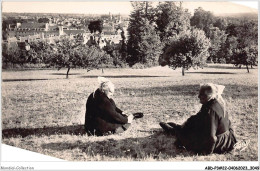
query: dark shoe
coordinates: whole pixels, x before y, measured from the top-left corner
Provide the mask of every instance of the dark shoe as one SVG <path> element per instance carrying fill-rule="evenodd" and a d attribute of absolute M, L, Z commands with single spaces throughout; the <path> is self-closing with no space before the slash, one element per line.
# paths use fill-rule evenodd
<path fill-rule="evenodd" d="M 173 127 L 172 127 L 168 124 L 164 122 L 161 122 L 159 123 L 161 127 L 165 130 L 165 132 L 169 133 L 174 134 L 174 132 L 175 132 Z"/>
<path fill-rule="evenodd" d="M 133 114 L 134 118 L 133 119 L 141 118 L 145 115 L 143 113 L 139 112 L 137 113 L 135 113 Z"/>

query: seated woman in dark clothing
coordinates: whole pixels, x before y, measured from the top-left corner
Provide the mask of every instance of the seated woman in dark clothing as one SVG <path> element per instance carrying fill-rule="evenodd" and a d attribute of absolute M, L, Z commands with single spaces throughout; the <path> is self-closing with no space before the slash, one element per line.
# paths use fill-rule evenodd
<path fill-rule="evenodd" d="M 98 89 L 94 92 L 89 95 L 86 105 L 85 122 L 85 129 L 89 135 L 105 135 L 111 133 L 121 133 L 128 129 L 133 119 L 142 117 L 144 115 L 141 113 L 131 114 L 127 116 L 127 113 L 122 111 L 118 108 L 116 107 L 115 103 L 111 97 L 113 96 L 114 92 L 114 86 L 112 82 L 107 79 L 103 77 L 98 77 L 98 80 L 100 85 Z"/>
<path fill-rule="evenodd" d="M 190 117 L 184 124 L 180 125 L 176 124 L 172 122 L 168 123 L 161 122 L 160 125 L 164 130 L 176 136 L 176 145 L 185 147 L 185 148 L 201 154 L 222 153 L 227 152 L 232 150 L 237 141 L 232 130 L 231 125 L 228 114 L 225 108 L 225 102 L 221 95 L 224 89 L 224 86 L 208 83 L 201 86 L 198 98 L 199 98 L 202 105 L 201 110 L 197 114 Z"/>

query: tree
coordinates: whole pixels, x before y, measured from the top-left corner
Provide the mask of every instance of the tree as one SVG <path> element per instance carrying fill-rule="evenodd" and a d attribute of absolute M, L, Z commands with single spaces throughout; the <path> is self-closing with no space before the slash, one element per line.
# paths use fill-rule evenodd
<path fill-rule="evenodd" d="M 226 36 L 225 31 L 221 31 L 218 27 L 211 27 L 209 31 L 209 36 L 211 43 L 211 45 L 209 49 L 209 55 L 210 53 L 209 59 L 215 62 L 215 63 L 219 63 L 225 61 L 225 56 L 222 54 L 221 53 L 223 50 L 225 46 L 226 38 L 227 40 L 227 34 Z"/>
<path fill-rule="evenodd" d="M 156 25 L 157 25 L 156 29 L 159 33 L 163 48 L 162 51 L 163 51 L 161 55 L 160 54 L 159 62 L 160 64 L 160 60 L 163 59 L 163 55 L 173 39 L 176 39 L 176 35 L 177 36 L 182 32 L 187 30 L 190 29 L 190 20 L 191 14 L 185 9 L 181 6 L 181 2 L 179 6 L 176 2 L 167 1 L 165 2 L 159 2 L 159 4 L 156 9 Z"/>
<path fill-rule="evenodd" d="M 159 55 L 161 54 L 162 50 L 162 46 L 159 35 L 156 33 L 154 25 L 150 24 L 150 22 L 146 19 L 141 19 L 139 22 L 140 26 L 139 27 L 140 31 L 138 33 L 134 33 L 135 35 L 138 39 L 139 40 L 134 43 L 132 48 L 135 52 L 133 55 L 130 50 L 130 55 L 132 55 L 130 59 L 128 57 L 128 61 L 131 65 L 132 64 L 139 62 L 143 64 L 146 64 L 150 66 L 154 65 L 158 63 Z M 129 44 L 129 43 L 130 39 L 128 42 L 128 46 Z M 133 47 L 135 48 L 134 50 Z"/>
<path fill-rule="evenodd" d="M 226 39 L 224 47 L 222 47 L 218 54 L 220 56 L 225 56 L 226 62 L 227 63 L 234 63 L 233 54 L 233 53 L 237 47 L 238 45 L 237 37 L 233 36 L 228 36 L 230 37 L 226 37 L 228 38 Z"/>
<path fill-rule="evenodd" d="M 234 28 L 235 32 L 236 30 L 237 38 L 237 46 L 233 53 L 233 62 L 235 65 L 236 66 L 241 65 L 245 65 L 247 69 L 248 73 L 249 71 L 248 65 L 249 66 L 253 67 L 253 66 L 257 65 L 258 50 L 257 46 L 258 48 L 258 27 L 257 22 L 251 21 L 243 21 L 241 24 Z"/>
<path fill-rule="evenodd" d="M 182 74 L 184 77 L 185 73 L 185 69 L 187 70 L 192 67 L 203 67 L 206 62 L 206 60 L 209 55 L 208 50 L 210 46 L 210 39 L 206 38 L 205 34 L 203 30 L 196 29 L 192 29 L 180 33 L 176 38 L 177 39 L 172 39 L 172 40 L 171 44 L 167 47 L 162 57 L 163 57 L 160 61 L 161 66 L 168 65 L 174 69 L 181 67 L 182 69 Z"/>
<path fill-rule="evenodd" d="M 34 41 L 29 43 L 30 47 L 30 49 L 27 54 L 28 56 L 28 62 L 31 63 L 44 63 L 48 64 L 50 61 L 54 52 L 53 47 L 46 42 L 44 41 Z"/>
<path fill-rule="evenodd" d="M 124 29 L 120 26 L 117 27 L 117 33 L 120 29 L 121 38 L 123 39 L 118 43 L 120 44 L 115 44 L 110 40 L 103 40 L 106 42 L 106 46 L 104 47 L 103 48 L 104 51 L 112 57 L 114 66 L 119 66 L 121 67 L 125 65 L 126 63 L 127 51 L 126 38 L 124 33 Z"/>
<path fill-rule="evenodd" d="M 134 9 L 134 11 L 138 11 L 140 16 L 143 18 L 145 18 L 152 23 L 153 21 L 154 23 L 155 12 L 153 6 L 152 8 L 153 2 L 149 1 L 132 1 L 131 4 Z"/>
<path fill-rule="evenodd" d="M 40 59 L 43 58 L 39 56 L 44 54 L 42 53 L 37 53 L 35 49 L 31 48 L 27 53 L 28 61 L 30 63 L 34 63 L 34 64 L 38 62 L 40 62 Z M 42 60 L 41 62 L 43 62 Z"/>
<path fill-rule="evenodd" d="M 84 39 L 83 34 L 76 34 L 75 36 L 75 40 L 77 45 L 80 45 L 84 43 Z"/>
<path fill-rule="evenodd" d="M 258 47 L 255 45 L 250 45 L 250 46 L 240 49 L 236 49 L 234 52 L 233 57 L 235 62 L 234 63 L 235 66 L 241 65 L 245 65 L 247 69 L 247 70 L 249 74 L 249 70 L 248 66 L 257 66 L 258 60 Z"/>
<path fill-rule="evenodd" d="M 90 47 L 84 44 L 78 43 L 77 44 L 77 40 L 65 37 L 57 41 L 54 49 L 54 53 L 50 61 L 51 64 L 59 69 L 65 67 L 63 68 L 67 68 L 66 78 L 68 78 L 69 72 L 71 68 L 75 68 L 79 67 L 88 69 L 88 71 L 93 68 L 103 67 L 101 65 L 106 64 L 110 62 L 110 56 L 104 51 L 95 46 L 90 46 Z"/>
<path fill-rule="evenodd" d="M 119 51 L 118 51 L 121 57 L 121 62 L 126 63 L 127 51 L 127 46 L 125 33 L 123 28 L 121 27 L 117 28 L 121 30 L 121 37 L 122 39 L 120 45 L 121 45 Z"/>
<path fill-rule="evenodd" d="M 190 21 L 191 25 L 191 26 L 195 26 L 197 28 L 204 30 L 205 33 L 208 38 L 209 36 L 210 29 L 209 29 L 215 22 L 215 17 L 212 12 L 208 11 L 206 11 L 202 8 L 200 7 L 196 9 L 195 10 L 194 15 L 192 16 Z"/>
<path fill-rule="evenodd" d="M 226 29 L 228 25 L 228 23 L 226 19 L 221 17 L 217 17 L 215 20 L 214 24 L 212 25 L 215 27 L 217 27 L 221 30 L 226 30 Z"/>
<path fill-rule="evenodd" d="M 126 62 L 127 54 L 127 46 L 125 34 L 123 30 L 122 30 L 121 34 L 122 42 L 121 40 L 122 44 L 121 42 L 121 47 L 119 51 L 120 55 L 121 53 L 122 59 L 125 63 Z"/>
<path fill-rule="evenodd" d="M 50 59 L 52 54 L 53 54 L 53 50 L 49 44 L 48 44 L 44 41 L 33 41 L 35 42 L 30 42 L 29 47 L 30 45 L 30 49 L 24 49 L 23 44 L 21 49 L 16 42 L 14 43 L 4 44 L 2 53 L 3 57 L 3 61 L 5 64 L 9 63 L 22 65 L 26 63 L 30 63 L 34 64 L 39 63 L 45 63 L 47 64 Z"/>
<path fill-rule="evenodd" d="M 6 43 L 2 43 L 2 64 L 6 64 L 7 65 L 10 61 L 8 54 L 8 44 Z"/>
<path fill-rule="evenodd" d="M 151 2 L 137 1 L 133 2 L 131 2 L 131 4 L 133 8 L 133 10 L 130 15 L 128 30 L 129 36 L 127 44 L 127 50 L 129 55 L 127 59 L 126 59 L 129 64 L 132 65 L 138 62 L 139 62 L 139 55 L 140 57 L 138 43 L 139 42 L 141 41 L 141 34 L 142 30 L 141 29 L 143 25 L 143 20 L 148 18 L 144 18 L 147 16 L 150 16 L 150 14 L 145 14 L 153 12 L 147 10 L 151 8 L 145 7 L 151 5 Z"/>
<path fill-rule="evenodd" d="M 56 45 L 54 53 L 50 61 L 51 64 L 57 67 L 60 69 L 64 67 L 68 69 L 67 70 L 66 78 L 68 78 L 68 75 L 71 68 L 72 68 L 76 61 L 75 54 L 76 42 L 74 39 L 70 39 L 66 37 L 63 37 L 56 42 Z"/>
<path fill-rule="evenodd" d="M 252 21 L 242 21 L 242 23 L 238 26 L 235 29 L 237 33 L 237 36 L 239 44 L 239 48 L 249 47 L 249 46 L 253 45 L 257 45 L 258 41 L 258 24 L 256 20 L 256 22 Z"/>
<path fill-rule="evenodd" d="M 22 54 L 20 49 L 17 44 L 18 43 L 14 43 L 10 44 L 6 44 L 4 45 L 2 50 L 3 62 L 7 64 L 8 63 L 12 63 L 13 65 L 16 64 L 20 64 L 20 62 L 22 62 L 20 58 Z"/>
<path fill-rule="evenodd" d="M 8 33 L 9 25 L 16 25 L 16 21 L 17 22 L 15 18 L 11 19 L 10 18 L 7 20 L 3 20 L 2 25 L 2 38 L 3 40 L 7 40 L 8 36 Z"/>
<path fill-rule="evenodd" d="M 124 48 L 123 45 L 122 40 L 120 44 L 115 44 L 111 41 L 106 41 L 106 45 L 103 49 L 112 59 L 114 66 L 119 66 L 121 67 L 125 65 L 126 63 L 126 56 L 127 54 L 126 49 L 122 49 Z"/>
<path fill-rule="evenodd" d="M 132 5 L 134 9 L 130 16 L 130 21 L 128 29 L 129 37 L 127 45 L 127 48 L 129 56 L 126 61 L 131 65 L 132 65 L 139 62 L 143 64 L 156 64 L 155 60 L 159 58 L 158 53 L 162 52 L 161 51 L 161 43 L 156 31 L 155 30 L 155 24 L 153 20 L 150 20 L 153 15 L 154 11 L 151 5 L 151 2 L 142 2 L 138 1 L 140 2 L 132 2 Z"/>
<path fill-rule="evenodd" d="M 177 35 L 182 31 L 184 31 L 190 28 L 190 13 L 186 10 L 181 7 L 183 6 L 178 6 L 177 7 L 176 2 L 167 1 L 165 2 L 159 2 L 159 4 L 157 8 L 156 9 L 156 17 L 157 31 L 159 31 L 161 40 L 163 42 L 165 42 L 165 39 L 168 39 L 173 36 Z"/>
<path fill-rule="evenodd" d="M 38 21 L 40 23 L 49 23 L 49 19 L 47 18 L 39 18 Z"/>
<path fill-rule="evenodd" d="M 111 63 L 111 57 L 104 51 L 95 46 L 90 46 L 90 47 L 86 45 L 81 45 L 76 48 L 75 59 L 74 65 L 78 67 L 86 68 L 89 70 L 96 68 L 102 67 L 102 65 Z"/>
<path fill-rule="evenodd" d="M 134 3 L 131 3 L 134 9 L 131 13 L 130 15 L 130 19 L 128 29 L 129 36 L 127 44 L 127 49 L 129 56 L 127 59 L 127 62 L 131 65 L 132 65 L 138 61 L 138 57 L 139 53 L 137 49 L 138 49 L 137 42 L 141 42 L 140 41 L 141 38 L 139 33 L 141 32 L 140 27 L 141 29 L 141 24 L 142 18 L 141 9 L 138 8 L 134 6 Z M 134 2 L 137 3 L 139 2 Z"/>
<path fill-rule="evenodd" d="M 236 27 L 237 29 L 238 25 L 231 23 L 230 22 L 226 28 L 226 32 L 228 36 L 235 36 L 236 37 L 238 33 L 237 32 Z"/>
<path fill-rule="evenodd" d="M 140 63 L 146 64 L 149 66 L 158 65 L 158 63 L 159 57 L 162 52 L 162 46 L 159 35 L 156 33 L 155 28 L 154 26 L 150 24 L 148 20 L 143 20 L 143 25 L 141 29 L 142 29 L 140 42 L 138 42 L 138 48 L 139 46 L 138 52 L 139 50 L 139 56 L 138 58 Z"/>
<path fill-rule="evenodd" d="M 91 33 L 95 33 L 97 30 L 100 34 L 102 32 L 103 28 L 103 21 L 101 20 L 97 20 L 93 21 L 90 21 L 89 26 L 88 24 L 88 29 L 89 29 Z"/>
<path fill-rule="evenodd" d="M 111 56 L 113 60 L 113 63 L 116 67 L 118 59 L 116 58 L 118 58 L 118 54 L 117 54 L 114 52 L 118 49 L 117 48 L 114 44 L 114 43 L 110 41 L 106 41 L 106 45 L 103 49 L 107 54 Z"/>

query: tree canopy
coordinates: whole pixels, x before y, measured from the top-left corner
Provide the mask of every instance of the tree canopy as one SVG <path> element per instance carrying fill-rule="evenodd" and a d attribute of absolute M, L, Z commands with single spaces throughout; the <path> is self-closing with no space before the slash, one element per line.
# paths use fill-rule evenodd
<path fill-rule="evenodd" d="M 210 60 L 211 60 L 216 63 L 221 63 L 221 61 L 226 63 L 225 56 L 222 55 L 225 55 L 221 52 L 224 50 L 227 37 L 227 33 L 226 35 L 225 31 L 220 30 L 218 27 L 211 27 L 209 31 L 209 38 L 211 42 L 211 47 L 210 45 L 209 51 L 210 57 L 209 55 Z"/>
<path fill-rule="evenodd" d="M 186 69 L 187 70 L 192 67 L 196 68 L 197 67 L 202 67 L 205 65 L 207 57 L 209 56 L 208 50 L 210 46 L 210 41 L 205 35 L 204 31 L 195 28 L 195 29 L 188 30 L 180 33 L 176 38 L 172 40 L 170 44 L 166 49 L 160 62 L 161 65 L 168 65 L 172 68 L 175 69 L 181 67 L 182 69 L 182 73 L 184 76 L 184 70 Z"/>
<path fill-rule="evenodd" d="M 39 18 L 38 21 L 40 23 L 49 23 L 49 19 L 47 18 Z"/>
<path fill-rule="evenodd" d="M 161 40 L 162 41 L 163 41 L 172 37 L 173 36 L 177 35 L 182 31 L 184 31 L 190 28 L 190 20 L 191 14 L 180 6 L 176 5 L 176 2 L 168 1 L 164 2 L 160 2 L 157 8 L 156 9 L 156 22 L 157 26 L 156 27 L 159 32 Z"/>
<path fill-rule="evenodd" d="M 128 29 L 129 37 L 127 45 L 127 48 L 129 56 L 128 55 L 127 62 L 131 65 L 132 65 L 139 62 L 140 63 L 145 64 L 149 62 L 152 63 L 151 60 L 153 61 L 161 51 L 161 46 L 157 46 L 161 43 L 156 31 L 155 30 L 155 24 L 153 20 L 149 20 L 151 19 L 150 17 L 154 15 L 154 11 L 151 5 L 152 5 L 151 2 L 146 1 L 142 2 L 143 1 L 140 1 L 136 2 L 132 2 L 132 5 L 134 9 L 131 14 L 130 17 L 130 21 Z M 153 52 L 156 51 L 158 52 Z"/>
<path fill-rule="evenodd" d="M 215 19 L 216 19 L 212 12 L 208 11 L 206 11 L 202 8 L 200 7 L 196 9 L 195 10 L 194 15 L 192 16 L 190 21 L 191 25 L 191 26 L 195 26 L 197 28 L 204 30 L 205 33 L 207 37 L 209 37 L 210 31 L 210 27 L 215 23 Z"/>
<path fill-rule="evenodd" d="M 89 26 L 88 24 L 88 29 L 89 29 L 91 33 L 95 33 L 97 30 L 100 34 L 102 32 L 103 28 L 103 21 L 101 20 L 97 20 L 93 21 L 90 21 Z"/>

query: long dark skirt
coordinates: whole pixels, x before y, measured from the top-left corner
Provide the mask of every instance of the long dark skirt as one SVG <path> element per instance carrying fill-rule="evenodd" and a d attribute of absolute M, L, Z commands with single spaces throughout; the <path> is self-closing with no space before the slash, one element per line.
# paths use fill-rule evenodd
<path fill-rule="evenodd" d="M 217 136 L 217 141 L 215 145 L 215 148 L 213 152 L 215 153 L 219 153 L 219 154 L 233 150 L 235 143 L 236 145 L 237 140 L 235 136 L 232 128 L 230 128 L 229 131 L 227 131 L 224 133 Z"/>
<path fill-rule="evenodd" d="M 204 141 L 202 141 L 206 138 L 202 136 L 191 131 L 189 132 L 182 130 L 184 129 L 177 128 L 176 130 L 175 128 L 175 133 L 177 140 L 178 144 L 185 147 L 186 149 L 191 150 L 197 153 L 202 153 L 204 150 L 206 146 L 207 148 L 208 143 Z M 216 153 L 220 154 L 231 151 L 237 141 L 234 135 L 232 128 L 230 128 L 228 132 L 227 130 L 225 133 L 218 135 L 217 134 L 217 139 L 213 152 Z"/>

